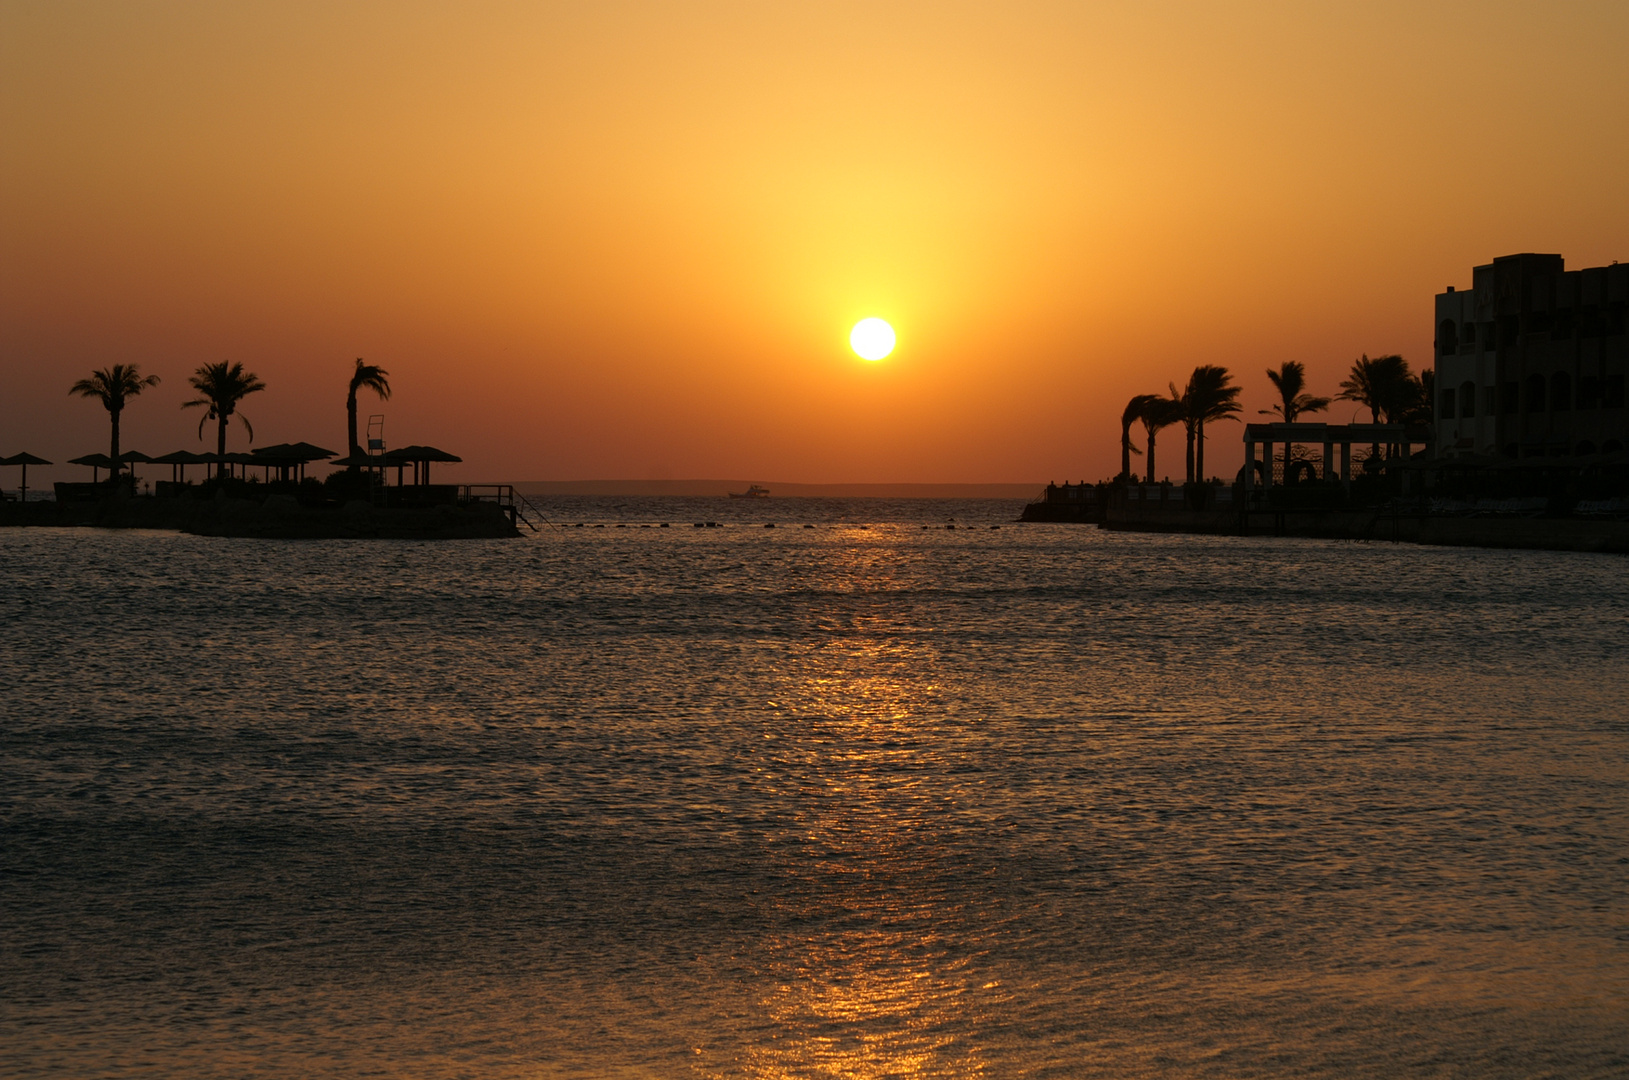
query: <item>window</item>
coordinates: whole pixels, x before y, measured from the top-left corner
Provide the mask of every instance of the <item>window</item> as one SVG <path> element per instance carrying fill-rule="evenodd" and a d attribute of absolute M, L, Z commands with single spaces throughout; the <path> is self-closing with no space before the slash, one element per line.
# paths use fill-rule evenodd
<path fill-rule="evenodd" d="M 1572 338 L 1574 327 L 1574 310 L 1570 308 L 1558 308 L 1554 313 L 1551 334 L 1552 340 L 1563 340 Z"/>
<path fill-rule="evenodd" d="M 1585 456 L 1595 453 L 1595 445 L 1591 442 L 1586 440 L 1578 443 L 1575 449 L 1575 454 L 1579 456 Z"/>
<path fill-rule="evenodd" d="M 1499 334 L 1501 340 L 1514 341 L 1519 335 L 1522 328 L 1520 315 L 1511 314 L 1502 317 L 1500 321 Z"/>
<path fill-rule="evenodd" d="M 1446 318 L 1440 323 L 1437 343 L 1440 355 L 1454 355 L 1458 349 L 1458 339 L 1455 321 Z"/>
<path fill-rule="evenodd" d="M 1601 392 L 1601 386 L 1600 379 L 1595 376 L 1584 376 L 1579 381 L 1576 402 L 1577 409 L 1586 410 L 1599 408 Z"/>
<path fill-rule="evenodd" d="M 1484 388 L 1484 414 L 1491 416 L 1496 414 L 1498 404 L 1497 399 L 1498 387 L 1491 385 Z"/>
<path fill-rule="evenodd" d="M 1477 324 L 1473 321 L 1466 321 L 1461 328 L 1461 335 L 1462 343 L 1467 344 L 1472 344 L 1476 342 L 1477 338 Z"/>
<path fill-rule="evenodd" d="M 1592 305 L 1585 305 L 1578 311 L 1577 322 L 1579 336 L 1583 338 L 1591 338 L 1598 337 L 1601 331 L 1598 306 Z"/>
<path fill-rule="evenodd" d="M 1569 374 L 1563 371 L 1554 373 L 1551 380 L 1550 391 L 1550 399 L 1551 409 L 1558 412 L 1570 411 L 1572 402 L 1571 393 L 1571 382 Z"/>
<path fill-rule="evenodd" d="M 1459 394 L 1460 416 L 1464 418 L 1471 418 L 1476 415 L 1475 398 L 1475 392 L 1476 388 L 1474 382 L 1466 381 L 1459 387 Z"/>
<path fill-rule="evenodd" d="M 1624 376 L 1621 372 L 1614 375 L 1605 376 L 1602 380 L 1602 390 L 1603 406 L 1607 408 L 1621 408 L 1624 404 Z"/>
<path fill-rule="evenodd" d="M 1501 414 L 1512 415 L 1519 412 L 1520 384 L 1514 381 L 1508 381 L 1501 386 L 1501 397 L 1500 410 Z"/>
<path fill-rule="evenodd" d="M 1452 419 L 1456 416 L 1455 392 L 1452 388 L 1441 390 L 1440 395 L 1441 402 L 1439 416 L 1443 419 Z"/>
<path fill-rule="evenodd" d="M 1530 414 L 1544 412 L 1546 405 L 1546 381 L 1543 375 L 1535 374 L 1527 378 L 1525 386 L 1525 407 L 1524 411 Z"/>

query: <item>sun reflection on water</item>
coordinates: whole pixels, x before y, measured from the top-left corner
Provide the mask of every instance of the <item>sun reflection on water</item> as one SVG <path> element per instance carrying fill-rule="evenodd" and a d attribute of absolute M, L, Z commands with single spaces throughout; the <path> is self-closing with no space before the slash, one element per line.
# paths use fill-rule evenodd
<path fill-rule="evenodd" d="M 925 777 L 940 770 L 944 746 L 922 738 L 918 719 L 939 705 L 936 650 L 900 621 L 895 608 L 886 616 L 864 609 L 822 624 L 822 644 L 796 657 L 776 698 L 798 737 L 788 740 L 775 767 L 819 792 L 796 823 L 802 849 L 782 870 L 802 886 L 789 891 L 776 913 L 777 931 L 765 946 L 767 992 L 758 1003 L 769 1031 L 735 1066 L 753 1077 L 973 1077 L 986 1071 L 979 1047 L 967 1041 L 985 1004 L 1003 992 L 975 970 L 977 956 L 953 950 L 938 930 L 953 913 L 943 879 L 949 870 L 942 825 L 933 814 L 954 793 L 931 788 Z M 876 542 L 834 549 L 824 587 L 861 593 L 888 589 L 896 553 L 883 535 Z"/>

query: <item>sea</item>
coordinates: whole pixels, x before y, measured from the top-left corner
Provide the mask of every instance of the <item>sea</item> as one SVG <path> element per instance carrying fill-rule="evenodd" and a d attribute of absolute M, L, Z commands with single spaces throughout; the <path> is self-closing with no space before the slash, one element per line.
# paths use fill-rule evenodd
<path fill-rule="evenodd" d="M 1120 534 L 1077 525 L 1019 524 L 1014 501 L 781 499 L 549 498 L 521 540 L 434 542 L 232 540 L 151 531 L 0 529 L 0 1073 L 7 1077 L 770 1078 L 990 1077 L 1621 1077 L 1629 1074 L 1629 561 L 1615 556 L 1315 540 Z"/>

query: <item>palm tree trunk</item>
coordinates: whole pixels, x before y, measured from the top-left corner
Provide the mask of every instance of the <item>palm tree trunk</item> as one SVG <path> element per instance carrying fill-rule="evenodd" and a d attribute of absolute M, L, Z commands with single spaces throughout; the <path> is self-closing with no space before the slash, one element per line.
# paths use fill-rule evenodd
<path fill-rule="evenodd" d="M 110 458 L 112 462 L 110 470 L 110 479 L 117 478 L 120 466 L 120 409 L 109 409 L 111 421 L 111 437 Z"/>
<path fill-rule="evenodd" d="M 357 405 L 356 390 L 353 386 L 348 392 L 347 403 L 347 414 L 349 449 L 349 453 L 354 456 L 358 453 L 359 449 L 357 430 Z M 353 471 L 356 466 L 352 466 Z"/>
<path fill-rule="evenodd" d="M 1204 424 L 1202 419 L 1196 422 L 1195 453 L 1195 478 L 1197 482 L 1203 483 L 1205 478 L 1204 465 Z"/>
<path fill-rule="evenodd" d="M 1185 425 L 1186 447 L 1185 470 L 1185 483 L 1190 484 L 1194 482 L 1194 464 L 1195 435 L 1193 421 L 1188 421 Z"/>
<path fill-rule="evenodd" d="M 1155 461 L 1156 441 L 1156 434 L 1155 430 L 1148 430 L 1147 435 L 1147 482 L 1151 484 L 1156 483 Z"/>
<path fill-rule="evenodd" d="M 1122 421 L 1121 439 L 1122 465 L 1120 476 L 1121 482 L 1128 482 L 1133 479 L 1130 468 L 1131 445 L 1130 440 L 1130 421 Z"/>
<path fill-rule="evenodd" d="M 226 436 L 228 417 L 223 414 L 218 417 L 218 455 L 224 459 L 226 451 Z M 225 477 L 228 466 L 226 461 L 222 460 L 218 463 L 217 472 L 217 478 Z"/>
<path fill-rule="evenodd" d="M 1292 443 L 1286 442 L 1284 448 L 1284 457 L 1283 472 L 1285 483 L 1289 483 L 1291 479 L 1291 455 Z"/>

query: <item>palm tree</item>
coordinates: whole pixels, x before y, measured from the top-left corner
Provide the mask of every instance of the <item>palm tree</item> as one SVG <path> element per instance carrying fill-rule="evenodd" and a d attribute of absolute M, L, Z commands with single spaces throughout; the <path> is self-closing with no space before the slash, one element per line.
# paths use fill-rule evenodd
<path fill-rule="evenodd" d="M 1407 362 L 1401 355 L 1391 354 L 1370 359 L 1365 354 L 1353 364 L 1349 376 L 1340 385 L 1339 399 L 1357 402 L 1371 410 L 1372 423 L 1380 424 L 1383 415 L 1387 423 L 1399 423 L 1418 394 L 1418 382 L 1411 373 Z M 1371 446 L 1371 457 L 1378 457 L 1380 450 L 1379 443 Z"/>
<path fill-rule="evenodd" d="M 349 384 L 347 399 L 347 408 L 349 451 L 353 458 L 360 453 L 357 431 L 357 394 L 360 389 L 374 390 L 381 400 L 389 400 L 391 393 L 387 371 L 378 365 L 366 364 L 362 358 L 357 358 Z"/>
<path fill-rule="evenodd" d="M 1132 424 L 1142 418 L 1144 410 L 1148 409 L 1153 403 L 1164 400 L 1157 395 L 1142 394 L 1132 397 L 1121 414 L 1121 438 L 1122 468 L 1118 479 L 1123 482 L 1128 482 L 1134 479 L 1130 466 L 1130 455 L 1142 453 L 1131 443 L 1130 428 Z"/>
<path fill-rule="evenodd" d="M 1192 427 L 1194 448 L 1193 477 L 1201 483 L 1204 478 L 1204 427 L 1206 423 L 1233 418 L 1232 414 L 1242 411 L 1236 399 L 1241 391 L 1240 387 L 1229 385 L 1232 377 L 1226 368 L 1216 365 L 1202 365 L 1194 369 L 1186 388 L 1181 395 L 1186 420 Z"/>
<path fill-rule="evenodd" d="M 143 376 L 137 364 L 117 364 L 95 372 L 89 378 L 76 381 L 69 390 L 70 395 L 99 398 L 111 417 L 110 479 L 118 475 L 120 450 L 120 422 L 121 414 L 129 399 L 139 395 L 145 389 L 159 384 L 160 380 L 156 375 Z"/>
<path fill-rule="evenodd" d="M 1381 423 L 1383 414 L 1389 424 L 1397 422 L 1408 407 L 1415 392 L 1409 385 L 1413 378 L 1407 362 L 1402 356 L 1393 354 L 1370 359 L 1365 354 L 1353 364 L 1350 374 L 1340 385 L 1339 399 L 1357 402 L 1370 409 L 1373 423 Z"/>
<path fill-rule="evenodd" d="M 1145 428 L 1147 447 L 1147 483 L 1156 483 L 1156 439 L 1157 431 L 1181 420 L 1184 414 L 1182 403 L 1175 399 L 1150 394 L 1150 400 L 1138 416 Z"/>
<path fill-rule="evenodd" d="M 218 424 L 217 454 L 224 456 L 226 449 L 226 431 L 230 419 L 235 413 L 241 419 L 252 443 L 253 436 L 252 426 L 247 417 L 237 412 L 237 405 L 245 396 L 265 389 L 265 385 L 255 374 L 245 371 L 241 362 L 220 362 L 199 367 L 189 381 L 191 386 L 201 394 L 199 398 L 183 403 L 182 408 L 208 407 L 199 425 L 199 439 L 206 421 L 216 420 Z M 225 461 L 217 466 L 217 477 L 225 473 Z"/>
<path fill-rule="evenodd" d="M 1195 436 L 1196 432 L 1195 423 L 1188 407 L 1188 399 L 1187 390 L 1178 390 L 1174 383 L 1169 383 L 1168 387 L 1173 408 L 1174 422 L 1179 421 L 1183 424 L 1185 431 L 1186 448 L 1185 459 L 1185 484 L 1192 484 L 1194 477 Z"/>
<path fill-rule="evenodd" d="M 1267 370 L 1266 374 L 1280 395 L 1280 402 L 1265 410 L 1259 410 L 1264 415 L 1279 415 L 1284 423 L 1294 423 L 1300 414 L 1323 411 L 1331 404 L 1332 398 L 1311 395 L 1303 392 L 1305 385 L 1305 365 L 1299 361 L 1285 361 L 1278 371 Z M 1291 445 L 1287 440 L 1284 447 L 1284 475 L 1287 481 L 1290 475 L 1291 463 Z"/>

